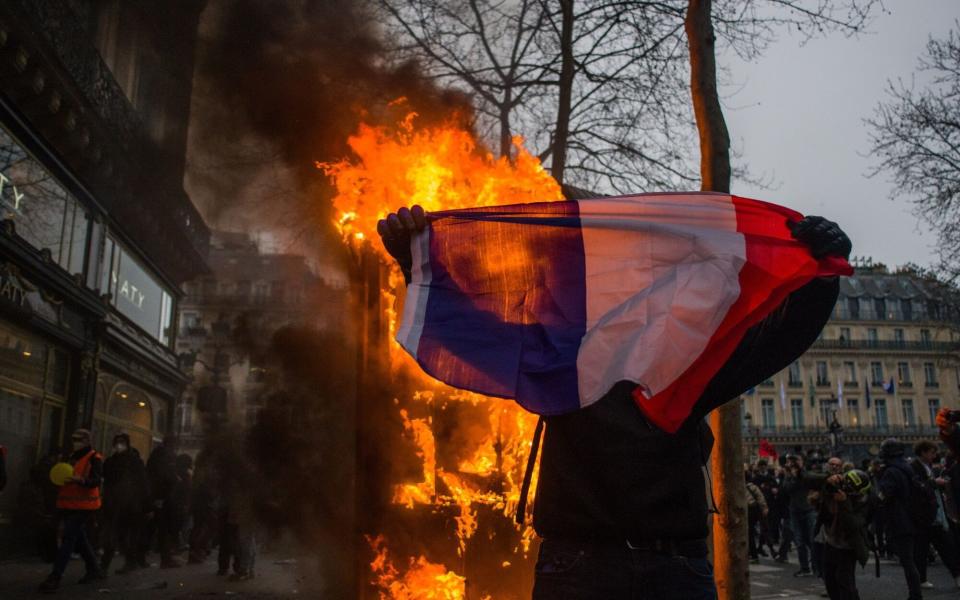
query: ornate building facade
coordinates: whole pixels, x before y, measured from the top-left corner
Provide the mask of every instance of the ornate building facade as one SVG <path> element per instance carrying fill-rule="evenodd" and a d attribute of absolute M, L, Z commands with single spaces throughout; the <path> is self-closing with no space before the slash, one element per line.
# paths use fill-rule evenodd
<path fill-rule="evenodd" d="M 204 272 L 209 231 L 185 192 L 183 180 L 197 22 L 204 3 L 177 0 L 165 4 L 163 12 L 144 0 L 7 0 L 0 4 L 0 259 L 0 444 L 7 446 L 8 488 L 0 497 L 0 541 L 18 546 L 10 524 L 24 523 L 17 512 L 37 509 L 26 505 L 44 478 L 43 467 L 30 471 L 44 457 L 55 458 L 76 426 L 92 428 L 96 447 L 103 450 L 117 431 L 129 432 L 133 446 L 145 455 L 172 426 L 174 408 L 187 379 L 179 368 L 174 350 L 179 284 Z"/>
<path fill-rule="evenodd" d="M 769 440 L 780 453 L 818 448 L 825 452 L 838 451 L 856 461 L 876 454 L 883 439 L 894 436 L 908 442 L 936 437 L 935 414 L 942 407 L 960 408 L 960 330 L 941 285 L 909 268 L 891 272 L 885 266 L 861 263 L 853 276 L 841 279 L 840 296 L 831 318 L 813 347 L 786 369 L 742 396 L 747 449 L 755 454 L 760 439 Z"/>

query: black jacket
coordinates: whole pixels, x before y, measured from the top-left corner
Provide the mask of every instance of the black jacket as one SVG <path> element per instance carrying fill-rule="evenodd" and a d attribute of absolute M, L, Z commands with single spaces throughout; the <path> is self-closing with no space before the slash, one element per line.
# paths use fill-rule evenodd
<path fill-rule="evenodd" d="M 104 510 L 108 512 L 127 513 L 127 514 L 145 512 L 149 506 L 149 491 L 145 465 L 138 452 L 135 448 L 130 448 L 124 452 L 112 455 L 105 460 L 103 468 L 104 480 Z"/>
<path fill-rule="evenodd" d="M 696 405 L 693 413 L 675 434 L 668 434 L 647 422 L 632 398 L 633 383 L 621 382 L 597 403 L 574 413 L 545 418 L 546 425 L 534 512 L 534 526 L 539 535 L 586 539 L 635 540 L 667 539 L 686 540 L 704 538 L 707 534 L 707 485 L 704 468 L 713 438 L 703 416 L 787 366 L 810 346 L 831 314 L 839 291 L 837 279 L 817 279 L 793 293 L 775 313 L 749 330 L 729 360 L 714 377 Z"/>
<path fill-rule="evenodd" d="M 889 459 L 878 481 L 878 485 L 882 500 L 882 513 L 889 535 L 895 536 L 902 535 L 915 535 L 917 531 L 910 513 L 911 480 L 914 476 L 913 471 L 907 462 L 901 457 Z"/>

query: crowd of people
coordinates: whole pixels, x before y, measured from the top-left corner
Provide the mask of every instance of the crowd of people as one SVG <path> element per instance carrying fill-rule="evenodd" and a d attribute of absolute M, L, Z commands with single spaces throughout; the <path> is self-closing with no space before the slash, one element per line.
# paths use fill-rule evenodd
<path fill-rule="evenodd" d="M 115 434 L 106 457 L 93 447 L 91 432 L 80 428 L 71 435 L 72 448 L 46 454 L 32 470 L 30 480 L 20 491 L 20 504 L 43 559 L 53 564 L 51 573 L 39 588 L 43 592 L 56 592 L 73 553 L 79 553 L 87 569 L 79 583 L 90 583 L 114 575 L 125 575 L 151 567 L 151 553 L 159 553 L 159 568 L 180 568 L 183 562 L 202 564 L 218 548 L 218 575 L 242 581 L 253 577 L 256 552 L 254 528 L 247 500 L 238 491 L 236 461 L 229 460 L 225 453 L 200 452 L 196 461 L 187 453 L 178 453 L 176 440 L 170 436 L 152 450 L 146 462 L 124 433 Z M 63 461 L 72 466 L 72 474 L 57 486 L 50 470 Z M 123 559 L 117 569 L 114 561 L 118 556 Z"/>
<path fill-rule="evenodd" d="M 865 567 L 872 555 L 879 575 L 879 557 L 897 560 L 902 568 L 911 600 L 922 599 L 922 590 L 935 587 L 927 578 L 928 565 L 935 560 L 941 561 L 960 588 L 960 465 L 954 452 L 949 452 L 936 442 L 925 440 L 914 444 L 911 451 L 894 437 L 884 441 L 876 458 L 862 460 L 857 464 L 813 450 L 778 456 L 761 457 L 745 466 L 748 506 L 749 558 L 755 564 L 764 556 L 781 563 L 789 562 L 794 551 L 799 567 L 794 577 L 820 577 L 831 600 L 860 600 L 856 584 L 856 566 Z"/>

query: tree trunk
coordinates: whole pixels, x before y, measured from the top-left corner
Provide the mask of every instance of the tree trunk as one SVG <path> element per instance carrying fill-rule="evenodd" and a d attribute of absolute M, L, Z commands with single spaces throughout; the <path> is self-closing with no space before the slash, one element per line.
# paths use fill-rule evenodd
<path fill-rule="evenodd" d="M 711 414 L 711 425 L 717 440 L 710 460 L 713 477 L 713 491 L 719 513 L 714 521 L 713 533 L 715 577 L 720 600 L 741 600 L 750 598 L 748 570 L 746 495 L 742 467 L 742 432 L 740 422 L 741 401 L 729 402 Z M 700 139 L 702 191 L 729 192 L 731 174 L 728 133 L 717 93 L 715 51 L 715 38 L 711 18 L 711 0 L 689 0 L 685 24 L 690 54 L 692 100 Z"/>
<path fill-rule="evenodd" d="M 512 141 L 512 135 L 510 121 L 510 113 L 512 106 L 512 91 L 509 87 L 505 90 L 503 102 L 499 107 L 500 133 L 500 157 L 506 157 L 513 164 Z"/>
<path fill-rule="evenodd" d="M 560 0 L 561 12 L 561 68 L 559 82 L 558 109 L 554 139 L 551 166 L 551 174 L 558 183 L 563 184 L 572 97 L 572 90 L 575 73 L 573 46 L 574 0 Z"/>

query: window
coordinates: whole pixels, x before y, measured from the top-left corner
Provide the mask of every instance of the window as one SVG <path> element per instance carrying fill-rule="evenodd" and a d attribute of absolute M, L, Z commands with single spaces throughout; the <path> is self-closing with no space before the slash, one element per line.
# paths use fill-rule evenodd
<path fill-rule="evenodd" d="M 930 335 L 930 331 L 927 329 L 920 329 L 920 342 L 925 345 L 929 345 L 931 341 Z"/>
<path fill-rule="evenodd" d="M 913 399 L 902 399 L 902 413 L 904 425 L 908 427 L 914 427 L 916 423 L 914 410 Z"/>
<path fill-rule="evenodd" d="M 901 308 L 902 319 L 908 321 L 913 320 L 912 300 L 908 299 L 903 299 L 900 302 Z"/>
<path fill-rule="evenodd" d="M 872 346 L 876 346 L 878 342 L 878 334 L 876 328 L 868 328 L 867 333 L 867 337 L 868 345 Z"/>
<path fill-rule="evenodd" d="M 833 413 L 833 400 L 821 399 L 819 402 L 819 411 L 820 421 L 822 425 L 828 425 L 832 421 Z"/>
<path fill-rule="evenodd" d="M 765 398 L 761 400 L 762 418 L 762 425 L 764 428 L 773 429 L 776 425 L 776 418 L 775 413 L 774 400 L 770 398 Z"/>
<path fill-rule="evenodd" d="M 848 307 L 848 311 L 851 319 L 860 319 L 859 302 L 859 298 L 848 298 L 847 301 Z"/>
<path fill-rule="evenodd" d="M 936 370 L 934 363 L 930 362 L 924 362 L 924 367 L 925 387 L 939 387 Z"/>
<path fill-rule="evenodd" d="M 847 410 L 849 418 L 849 424 L 852 426 L 859 426 L 859 407 L 857 399 L 848 399 L 847 402 Z"/>
<path fill-rule="evenodd" d="M 829 379 L 827 369 L 827 363 L 824 361 L 817 361 L 816 365 L 816 369 L 817 385 L 829 385 Z"/>
<path fill-rule="evenodd" d="M 876 320 L 886 320 L 887 316 L 886 305 L 886 300 L 883 298 L 874 298 L 875 314 Z"/>
<path fill-rule="evenodd" d="M 871 362 L 871 381 L 873 385 L 877 386 L 883 384 L 883 370 L 881 362 Z"/>
<path fill-rule="evenodd" d="M 856 364 L 852 361 L 844 361 L 844 367 L 846 378 L 847 383 L 857 383 Z"/>
<path fill-rule="evenodd" d="M 792 386 L 801 386 L 802 384 L 800 367 L 799 362 L 795 361 L 789 366 L 788 375 L 788 384 Z"/>
<path fill-rule="evenodd" d="M 909 364 L 906 362 L 898 362 L 898 380 L 900 385 L 909 387 L 912 386 L 912 380 L 911 380 Z"/>
<path fill-rule="evenodd" d="M 170 329 L 174 307 L 173 297 L 151 273 L 118 242 L 112 238 L 108 238 L 108 247 L 104 257 L 103 278 L 101 282 L 101 290 L 111 294 L 111 303 L 119 312 L 163 344 L 170 345 Z"/>
<path fill-rule="evenodd" d="M 53 176 L 42 164 L 38 161 L 5 129 L 0 126 L 0 219 L 9 219 L 14 222 L 17 235 L 36 249 L 49 251 L 54 262 L 71 274 L 84 274 L 90 224 L 90 219 L 84 208 Z"/>
<path fill-rule="evenodd" d="M 791 407 L 791 411 L 792 425 L 794 429 L 801 429 L 804 427 L 803 408 L 803 403 L 802 399 L 791 399 L 790 403 Z"/>
<path fill-rule="evenodd" d="M 888 421 L 886 405 L 886 400 L 883 398 L 877 398 L 874 403 L 875 407 L 875 414 L 876 426 L 880 428 L 884 428 L 888 427 Z"/>
<path fill-rule="evenodd" d="M 940 403 L 939 399 L 935 398 L 929 398 L 928 401 L 928 407 L 930 422 L 930 426 L 935 427 L 936 425 L 936 416 L 940 409 Z"/>
<path fill-rule="evenodd" d="M 851 339 L 850 329 L 847 327 L 840 327 L 839 342 L 845 342 L 849 343 Z"/>
<path fill-rule="evenodd" d="M 904 330 L 897 327 L 894 331 L 894 342 L 899 346 L 904 346 Z"/>

